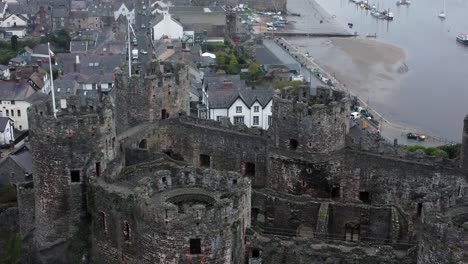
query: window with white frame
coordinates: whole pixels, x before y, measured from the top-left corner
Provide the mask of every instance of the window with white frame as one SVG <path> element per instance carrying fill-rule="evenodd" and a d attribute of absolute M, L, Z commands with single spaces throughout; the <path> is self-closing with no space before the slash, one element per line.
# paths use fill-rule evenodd
<path fill-rule="evenodd" d="M 244 122 L 244 116 L 235 116 L 234 119 L 234 123 L 235 125 L 239 124 L 243 124 Z"/>
<path fill-rule="evenodd" d="M 272 124 L 272 117 L 270 114 L 268 117 L 268 126 L 271 126 Z"/>
<path fill-rule="evenodd" d="M 254 126 L 258 126 L 259 124 L 259 116 L 253 116 L 253 124 Z"/>
<path fill-rule="evenodd" d="M 242 113 L 242 106 L 237 106 L 236 109 L 236 113 Z"/>
<path fill-rule="evenodd" d="M 259 112 L 259 106 L 254 106 L 254 112 Z"/>

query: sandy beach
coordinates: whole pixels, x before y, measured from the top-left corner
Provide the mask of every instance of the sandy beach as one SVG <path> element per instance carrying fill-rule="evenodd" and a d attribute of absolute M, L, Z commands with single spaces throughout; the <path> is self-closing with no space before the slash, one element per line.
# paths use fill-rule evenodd
<path fill-rule="evenodd" d="M 387 100 L 399 89 L 399 83 L 406 69 L 404 62 L 406 57 L 405 53 L 402 49 L 392 45 L 374 40 L 369 39 L 355 38 L 292 38 L 287 41 L 296 46 L 302 53 L 309 53 L 317 64 L 334 77 L 348 89 L 362 98 L 377 103 Z"/>

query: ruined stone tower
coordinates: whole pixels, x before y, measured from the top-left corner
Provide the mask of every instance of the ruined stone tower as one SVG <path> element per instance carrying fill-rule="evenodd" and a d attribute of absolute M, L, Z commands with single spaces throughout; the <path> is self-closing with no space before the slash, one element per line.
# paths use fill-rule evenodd
<path fill-rule="evenodd" d="M 277 96 L 274 97 L 273 110 L 273 134 L 276 146 L 307 153 L 321 153 L 339 150 L 345 148 L 345 140 L 346 134 L 349 129 L 349 102 L 343 93 L 331 90 L 327 88 L 317 88 L 317 96 L 310 96 L 309 87 L 291 88 L 276 92 Z"/>
<path fill-rule="evenodd" d="M 132 126 L 143 123 L 151 123 L 155 121 L 189 113 L 189 90 L 188 71 L 185 65 L 178 63 L 152 61 L 144 65 L 137 63 L 133 65 L 133 73 L 131 77 L 118 69 L 116 73 L 116 101 L 117 123 L 117 130 L 122 131 Z"/>
<path fill-rule="evenodd" d="M 464 125 L 462 137 L 462 141 L 461 158 L 461 166 L 462 170 L 466 173 L 468 173 L 468 115 L 467 115 L 464 120 Z"/>
<path fill-rule="evenodd" d="M 99 177 L 106 166 L 107 161 L 112 159 L 115 154 L 115 128 L 110 100 L 107 96 L 94 93 L 94 97 L 85 94 L 93 91 L 89 91 L 81 94 L 62 98 L 57 100 L 58 106 L 57 118 L 54 118 L 50 100 L 35 104 L 28 112 L 31 127 L 30 134 L 32 150 L 35 197 L 35 229 L 33 233 L 33 251 L 32 255 L 36 263 L 68 263 L 67 259 L 82 257 L 83 252 L 71 252 L 70 256 L 67 251 L 71 239 L 86 221 L 87 207 L 86 197 L 87 193 L 88 179 L 92 177 Z"/>

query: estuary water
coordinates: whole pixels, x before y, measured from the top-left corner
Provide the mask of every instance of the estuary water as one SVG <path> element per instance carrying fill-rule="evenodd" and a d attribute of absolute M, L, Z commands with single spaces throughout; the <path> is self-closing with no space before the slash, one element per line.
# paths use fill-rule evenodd
<path fill-rule="evenodd" d="M 444 5 L 443 0 L 412 0 L 410 5 L 396 6 L 396 0 L 369 0 L 369 4 L 378 6 L 380 10 L 389 9 L 395 16 L 393 21 L 379 20 L 371 16 L 369 11 L 361 8 L 350 0 L 316 0 L 320 5 L 344 25 L 352 22 L 354 26 L 351 30 L 363 36 L 376 33 L 379 40 L 393 44 L 404 49 L 407 56 L 406 63 L 410 70 L 405 74 L 398 90 L 384 102 L 373 106 L 391 120 L 410 126 L 416 127 L 429 134 L 458 142 L 461 141 L 462 125 L 463 119 L 468 112 L 468 47 L 457 43 L 455 39 L 459 33 L 468 33 L 468 0 L 446 0 L 446 20 L 441 20 L 438 16 Z"/>

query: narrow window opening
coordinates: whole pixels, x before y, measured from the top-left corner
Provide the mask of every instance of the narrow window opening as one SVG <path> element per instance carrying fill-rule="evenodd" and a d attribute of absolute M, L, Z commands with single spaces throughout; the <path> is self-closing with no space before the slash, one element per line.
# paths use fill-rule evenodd
<path fill-rule="evenodd" d="M 130 239 L 130 226 L 128 222 L 126 221 L 125 220 L 123 229 L 124 239 L 125 241 L 129 241 Z"/>
<path fill-rule="evenodd" d="M 200 239 L 190 239 L 190 254 L 201 254 L 201 243 Z"/>
<path fill-rule="evenodd" d="M 334 186 L 332 187 L 331 196 L 332 199 L 336 199 L 340 198 L 340 186 L 338 185 L 339 186 Z"/>
<path fill-rule="evenodd" d="M 166 183 L 167 182 L 167 178 L 166 177 L 162 177 L 162 183 Z"/>
<path fill-rule="evenodd" d="M 237 185 L 237 179 L 233 179 L 232 182 L 233 185 Z"/>
<path fill-rule="evenodd" d="M 255 165 L 254 163 L 246 162 L 244 164 L 244 172 L 243 174 L 244 176 L 253 177 L 255 176 Z"/>
<path fill-rule="evenodd" d="M 417 203 L 417 216 L 418 218 L 421 217 L 422 213 L 423 205 L 420 201 L 420 203 Z"/>
<path fill-rule="evenodd" d="M 105 232 L 107 231 L 106 222 L 106 216 L 104 212 L 100 211 L 98 215 L 98 218 L 99 228 Z"/>
<path fill-rule="evenodd" d="M 80 182 L 80 171 L 78 170 L 71 170 L 70 173 L 71 182 Z"/>
<path fill-rule="evenodd" d="M 168 118 L 169 116 L 166 109 L 162 109 L 161 112 L 161 119 L 163 120 Z"/>
<path fill-rule="evenodd" d="M 254 248 L 253 250 L 252 248 L 252 258 L 258 258 L 260 257 L 260 253 L 259 249 Z"/>
<path fill-rule="evenodd" d="M 289 149 L 294 150 L 296 150 L 297 149 L 299 144 L 298 145 L 298 141 L 294 139 L 290 139 L 289 142 Z"/>
<path fill-rule="evenodd" d="M 102 163 L 98 162 L 95 164 L 96 168 L 96 176 L 99 177 L 101 176 L 101 164 Z"/>
<path fill-rule="evenodd" d="M 210 167 L 210 157 L 209 155 L 201 154 L 200 155 L 200 166 L 203 167 Z"/>
<path fill-rule="evenodd" d="M 368 205 L 371 201 L 370 197 L 370 193 L 366 191 L 361 191 L 363 192 L 359 192 L 359 200 L 360 200 L 365 203 L 368 203 Z"/>

